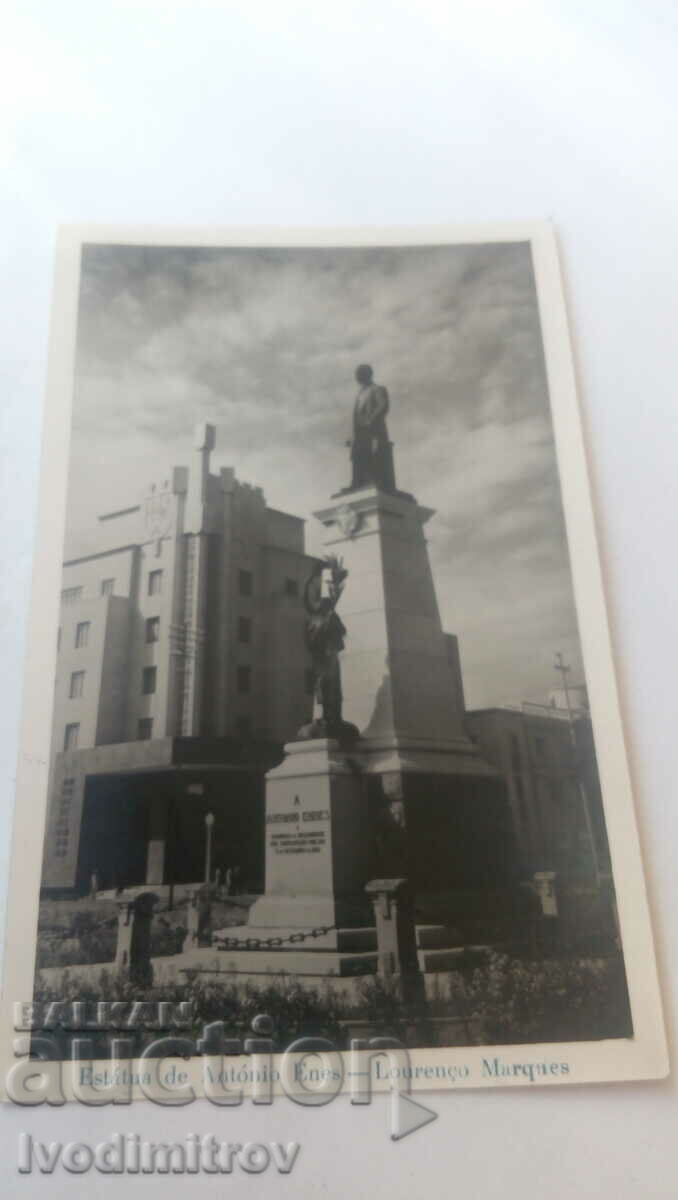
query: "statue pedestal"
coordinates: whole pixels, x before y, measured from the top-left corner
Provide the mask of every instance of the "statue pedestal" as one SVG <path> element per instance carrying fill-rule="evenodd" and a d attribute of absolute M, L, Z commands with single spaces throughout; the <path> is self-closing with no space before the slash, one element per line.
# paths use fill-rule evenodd
<path fill-rule="evenodd" d="M 251 909 L 249 926 L 339 926 L 369 921 L 370 907 L 363 894 L 368 870 L 368 825 L 364 782 L 335 741 L 325 739 L 290 743 L 285 748 L 286 757 L 278 767 L 268 773 L 266 783 L 266 893 Z"/>
<path fill-rule="evenodd" d="M 341 665 L 344 716 L 356 725 L 375 770 L 398 768 L 400 754 L 409 769 L 444 771 L 461 759 L 479 761 L 478 752 L 464 731 L 464 700 L 455 642 L 442 629 L 423 527 L 434 513 L 405 493 L 389 493 L 370 487 L 335 497 L 331 505 L 313 514 L 326 526 L 325 550 L 341 559 L 347 573 L 339 611 L 348 632 Z"/>
<path fill-rule="evenodd" d="M 456 639 L 443 631 L 429 559 L 425 527 L 434 513 L 408 494 L 368 487 L 334 496 L 331 503 L 314 514 L 326 528 L 325 553 L 339 557 L 347 573 L 339 610 L 347 631 L 345 651 L 340 655 L 344 717 L 356 725 L 360 735 L 349 755 L 366 779 L 370 810 L 389 841 L 388 826 L 400 826 L 405 851 L 395 873 L 406 875 L 418 897 L 425 892 L 495 886 L 511 865 L 507 839 L 508 814 L 503 783 L 466 734 L 464 696 Z M 393 866 L 375 863 L 376 874 L 393 873 Z"/>
<path fill-rule="evenodd" d="M 225 960 L 232 951 L 235 969 L 242 971 L 283 972 L 312 975 L 355 974 L 376 969 L 376 942 L 371 905 L 364 888 L 369 877 L 369 827 L 365 781 L 335 740 L 317 739 L 289 743 L 285 748 L 285 760 L 266 776 L 266 892 L 252 905 L 247 926 L 223 929 L 214 934 L 214 946 L 223 950 Z"/>

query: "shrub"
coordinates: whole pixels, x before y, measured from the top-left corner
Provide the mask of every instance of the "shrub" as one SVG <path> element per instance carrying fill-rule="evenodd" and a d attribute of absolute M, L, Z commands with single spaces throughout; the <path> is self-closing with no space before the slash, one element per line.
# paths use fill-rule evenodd
<path fill-rule="evenodd" d="M 186 973 L 186 982 L 141 987 L 121 974 L 102 970 L 97 980 L 84 981 L 65 970 L 58 983 L 47 984 L 42 975 L 37 976 L 34 999 L 43 1006 L 52 1001 L 112 1001 L 191 1002 L 193 1016 L 191 1028 L 185 1032 L 197 1040 L 205 1024 L 222 1020 L 228 1038 L 248 1036 L 254 1016 L 264 1013 L 272 1017 L 274 1050 L 282 1051 L 299 1037 L 325 1037 L 341 1048 L 347 1040 L 342 1022 L 365 1021 L 373 1034 L 396 1036 L 408 1046 L 446 1045 L 451 1034 L 444 1022 L 462 1018 L 477 1044 L 487 1045 L 629 1037 L 632 1033 L 623 964 L 620 956 L 604 959 L 557 959 L 525 961 L 494 953 L 485 965 L 464 973 L 455 970 L 447 978 L 448 988 L 436 987 L 434 997 L 403 1005 L 395 982 L 378 977 L 357 978 L 353 998 L 336 991 L 329 982 L 320 988 L 306 988 L 290 977 L 281 976 L 256 983 L 223 973 Z M 134 1034 L 135 1053 L 157 1033 Z"/>
<path fill-rule="evenodd" d="M 455 971 L 450 977 L 450 999 L 461 1014 L 473 1021 L 477 1029 L 477 1041 L 481 1044 L 499 1044 L 527 1042 L 583 1040 L 632 1036 L 632 1031 L 623 964 L 620 956 L 604 959 L 549 959 L 541 961 L 526 961 L 492 953 L 487 965 L 476 969 L 467 976 Z"/>
<path fill-rule="evenodd" d="M 272 1017 L 274 1049 L 282 1050 L 299 1037 L 324 1037 L 339 1045 L 344 1037 L 340 1023 L 340 1000 L 330 987 L 309 990 L 281 977 L 263 985 L 195 975 L 185 982 L 141 988 L 124 974 L 110 973 L 104 969 L 96 982 L 81 980 L 65 971 L 58 982 L 48 984 L 38 972 L 33 1000 L 43 1006 L 55 1001 L 69 1003 L 76 1000 L 91 1004 L 101 1001 L 192 1003 L 193 1027 L 187 1032 L 196 1039 L 202 1034 L 204 1024 L 223 1020 L 227 1037 L 243 1037 L 251 1034 L 251 1022 L 256 1015 L 264 1013 Z M 146 1040 L 159 1034 L 143 1035 Z"/>

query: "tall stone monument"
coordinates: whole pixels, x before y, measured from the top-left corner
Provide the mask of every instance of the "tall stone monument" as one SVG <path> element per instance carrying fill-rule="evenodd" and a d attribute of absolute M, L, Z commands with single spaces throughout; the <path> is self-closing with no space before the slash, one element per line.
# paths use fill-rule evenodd
<path fill-rule="evenodd" d="M 364 889 L 371 878 L 406 877 L 428 919 L 444 919 L 453 892 L 500 886 L 508 866 L 506 806 L 500 780 L 465 733 L 462 692 L 441 624 L 424 529 L 434 513 L 396 486 L 393 452 L 385 423 L 390 400 L 386 388 L 373 382 L 372 368 L 364 364 L 355 371 L 359 389 L 354 405 L 350 484 L 313 515 L 324 525 L 326 557 L 307 584 L 307 641 L 314 663 L 316 701 L 312 720 L 285 749 L 285 760 L 266 777 L 266 892 L 251 908 L 248 932 L 266 938 L 279 932 L 280 969 L 341 973 L 360 969 L 360 946 L 374 948 L 366 934 L 374 919 Z"/>

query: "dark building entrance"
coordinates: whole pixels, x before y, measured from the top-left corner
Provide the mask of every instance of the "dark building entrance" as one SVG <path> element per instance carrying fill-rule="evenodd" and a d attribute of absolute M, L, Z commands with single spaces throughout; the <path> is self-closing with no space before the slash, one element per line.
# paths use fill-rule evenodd
<path fill-rule="evenodd" d="M 148 883 L 193 883 L 205 879 L 207 838 L 206 814 L 214 815 L 210 843 L 210 873 L 213 880 L 217 870 L 238 867 L 239 886 L 252 892 L 264 889 L 264 781 L 263 772 L 215 769 L 157 771 L 91 775 L 86 780 L 77 874 L 77 891 L 84 892 L 90 888 L 95 875 L 98 889 L 122 888 Z"/>

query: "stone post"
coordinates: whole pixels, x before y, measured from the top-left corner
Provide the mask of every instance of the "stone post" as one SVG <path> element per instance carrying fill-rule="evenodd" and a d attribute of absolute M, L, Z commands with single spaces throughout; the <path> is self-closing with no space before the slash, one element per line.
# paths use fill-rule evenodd
<path fill-rule="evenodd" d="M 150 807 L 149 822 L 149 837 L 147 845 L 146 862 L 146 883 L 155 886 L 162 885 L 165 878 L 169 815 L 169 805 L 167 797 L 160 795 L 153 797 Z"/>
<path fill-rule="evenodd" d="M 153 970 L 151 962 L 151 927 L 153 911 L 157 898 L 153 893 L 147 892 L 137 896 L 118 899 L 118 933 L 115 962 L 116 970 L 128 972 L 130 980 L 142 986 L 151 986 L 153 979 Z"/>
<path fill-rule="evenodd" d="M 540 945 L 541 953 L 547 955 L 553 953 L 558 941 L 560 926 L 557 887 L 557 876 L 555 871 L 545 871 L 535 872 L 533 877 L 535 889 L 541 905 L 540 938 Z"/>
<path fill-rule="evenodd" d="M 373 904 L 377 937 L 378 973 L 381 977 L 396 980 L 400 984 L 402 999 L 407 1000 L 421 999 L 423 981 L 419 970 L 412 898 L 406 879 L 380 879 L 369 882 L 365 889 Z"/>
<path fill-rule="evenodd" d="M 192 949 L 204 943 L 205 937 L 211 914 L 211 908 L 209 888 L 201 885 L 188 891 L 187 910 L 187 931 L 183 946 L 184 951 Z"/>

